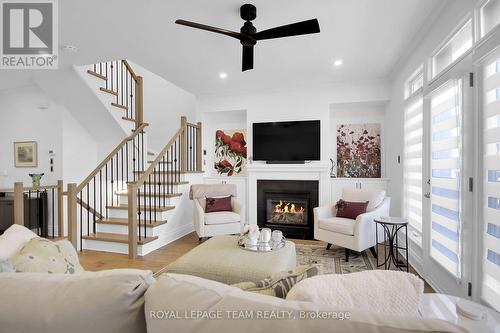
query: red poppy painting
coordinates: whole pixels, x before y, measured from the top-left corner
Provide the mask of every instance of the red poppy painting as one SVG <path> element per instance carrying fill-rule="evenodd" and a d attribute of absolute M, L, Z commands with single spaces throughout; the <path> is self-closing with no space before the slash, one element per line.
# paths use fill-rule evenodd
<path fill-rule="evenodd" d="M 337 177 L 356 178 L 381 178 L 381 173 L 380 124 L 350 124 L 346 125 L 337 125 Z"/>
<path fill-rule="evenodd" d="M 246 130 L 216 130 L 215 155 L 215 160 L 214 167 L 217 171 L 219 175 L 234 176 L 238 175 L 241 176 L 246 174 L 246 170 L 247 148 L 245 138 L 246 134 Z"/>

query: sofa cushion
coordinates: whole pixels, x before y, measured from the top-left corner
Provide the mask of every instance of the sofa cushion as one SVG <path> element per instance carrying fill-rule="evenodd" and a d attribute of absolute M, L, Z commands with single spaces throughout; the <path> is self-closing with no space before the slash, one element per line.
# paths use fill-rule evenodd
<path fill-rule="evenodd" d="M 467 332 L 454 324 L 439 320 L 420 319 L 401 316 L 383 316 L 364 311 L 353 309 L 347 311 L 327 305 L 285 300 L 279 298 L 245 291 L 220 283 L 188 275 L 164 274 L 147 291 L 145 297 L 146 301 L 145 310 L 148 333 L 174 332 L 179 333 L 229 332 L 238 331 L 249 333 L 266 332 L 313 332 L 352 333 L 363 332 L 380 333 Z M 206 319 L 210 315 L 216 319 Z"/>
<path fill-rule="evenodd" d="M 348 218 L 338 217 L 330 217 L 332 218 L 319 219 L 319 228 L 330 231 L 347 235 L 354 235 L 354 227 L 356 220 Z"/>
<path fill-rule="evenodd" d="M 350 202 L 340 199 L 335 206 L 337 210 L 336 217 L 340 217 L 352 219 L 356 219 L 358 215 L 366 213 L 369 201 L 363 202 Z"/>
<path fill-rule="evenodd" d="M 58 273 L 69 274 L 81 273 L 83 270 L 79 263 L 78 258 L 74 252 L 74 249 L 70 254 L 65 252 L 60 248 L 65 247 L 65 251 L 69 251 L 66 242 L 61 242 L 63 246 L 57 244 L 46 239 L 37 237 L 32 239 L 22 247 L 20 251 L 9 259 L 16 272 Z M 71 244 L 68 245 L 72 248 Z"/>
<path fill-rule="evenodd" d="M 228 224 L 229 223 L 239 223 L 241 218 L 239 214 L 232 212 L 222 211 L 224 212 L 220 212 L 206 213 L 205 216 L 205 224 L 208 225 Z"/>
<path fill-rule="evenodd" d="M 20 225 L 14 224 L 7 229 L 0 237 L 0 260 L 7 259 L 14 255 L 29 241 L 33 238 L 38 237 L 34 232 L 25 227 Z"/>
<path fill-rule="evenodd" d="M 226 196 L 228 197 L 206 197 L 205 213 L 220 212 L 228 211 L 232 211 L 231 200 L 231 196 Z"/>
<path fill-rule="evenodd" d="M 355 202 L 364 202 L 368 201 L 367 212 L 372 211 L 381 205 L 387 193 L 383 190 L 370 190 L 356 189 L 345 187 L 342 191 L 342 199 L 346 201 Z"/>
<path fill-rule="evenodd" d="M 283 298 L 285 298 L 287 294 L 295 284 L 304 279 L 317 275 L 319 271 L 319 267 L 315 265 L 304 266 L 300 266 L 292 270 L 285 271 L 276 273 L 267 278 L 253 282 L 252 281 L 233 284 L 232 286 L 239 288 L 246 291 L 258 293 Z"/>
<path fill-rule="evenodd" d="M 360 309 L 386 315 L 398 315 L 417 316 L 419 303 L 423 294 L 424 284 L 422 280 L 415 275 L 406 272 L 394 271 L 373 270 L 346 274 L 333 274 L 323 275 L 300 281 L 290 291 L 287 296 L 287 300 L 304 301 L 331 305 L 335 307 Z"/>
<path fill-rule="evenodd" d="M 98 272 L 85 272 L 75 275 L 27 273 L 23 274 L 15 273 L 0 273 L 0 325 L 0 332 L 47 333 L 86 333 L 90 332 L 109 333 L 146 333 L 146 327 L 144 315 L 144 293 L 154 281 L 151 271 L 131 270 L 111 270 Z"/>

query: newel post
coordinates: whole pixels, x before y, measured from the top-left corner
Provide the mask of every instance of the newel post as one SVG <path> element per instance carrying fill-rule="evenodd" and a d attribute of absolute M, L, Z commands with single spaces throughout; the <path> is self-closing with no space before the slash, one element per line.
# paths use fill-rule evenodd
<path fill-rule="evenodd" d="M 58 231 L 58 237 L 64 237 L 64 224 L 63 211 L 64 207 L 63 198 L 64 185 L 62 180 L 58 180 L 57 185 L 57 211 Z"/>
<path fill-rule="evenodd" d="M 22 182 L 17 182 L 15 183 L 14 184 L 14 223 L 20 225 L 24 225 L 24 186 Z"/>
<path fill-rule="evenodd" d="M 137 190 L 134 183 L 130 183 L 127 185 L 128 193 L 128 202 L 127 200 L 128 208 L 128 254 L 130 259 L 134 259 L 137 258 L 137 241 L 138 225 L 137 216 L 138 212 L 137 201 Z"/>
<path fill-rule="evenodd" d="M 196 171 L 202 171 L 202 123 L 198 121 L 197 125 L 196 134 Z"/>
<path fill-rule="evenodd" d="M 78 242 L 77 219 L 77 184 L 72 183 L 68 184 L 67 193 L 68 201 L 67 205 L 68 223 L 68 238 L 70 242 L 71 242 L 75 249 L 77 249 Z"/>
<path fill-rule="evenodd" d="M 141 76 L 137 76 L 135 87 L 135 106 L 136 114 L 135 118 L 136 124 L 136 129 L 143 124 L 143 79 Z"/>
<path fill-rule="evenodd" d="M 180 150 L 181 168 L 181 172 L 183 172 L 187 171 L 188 146 L 187 143 L 187 117 L 183 116 L 181 116 L 181 125 L 182 131 L 180 141 Z"/>

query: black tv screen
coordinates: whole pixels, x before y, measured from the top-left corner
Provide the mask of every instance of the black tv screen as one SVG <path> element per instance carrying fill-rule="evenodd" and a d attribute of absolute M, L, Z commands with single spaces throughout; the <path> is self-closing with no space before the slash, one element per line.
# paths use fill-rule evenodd
<path fill-rule="evenodd" d="M 262 123 L 253 123 L 253 160 L 259 161 L 278 162 L 296 162 L 320 160 L 320 120 L 314 120 L 312 121 L 274 122 Z"/>

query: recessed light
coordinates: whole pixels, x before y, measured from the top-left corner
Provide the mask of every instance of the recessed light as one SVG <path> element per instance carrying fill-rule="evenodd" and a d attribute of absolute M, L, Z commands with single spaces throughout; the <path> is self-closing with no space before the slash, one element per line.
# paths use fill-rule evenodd
<path fill-rule="evenodd" d="M 342 65 L 343 64 L 343 60 L 339 59 L 337 60 L 335 60 L 333 64 L 335 65 L 333 66 L 337 66 L 337 67 Z"/>
<path fill-rule="evenodd" d="M 225 73 L 220 73 L 219 76 L 219 78 L 223 79 L 227 78 L 227 74 Z"/>

